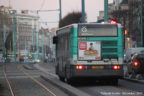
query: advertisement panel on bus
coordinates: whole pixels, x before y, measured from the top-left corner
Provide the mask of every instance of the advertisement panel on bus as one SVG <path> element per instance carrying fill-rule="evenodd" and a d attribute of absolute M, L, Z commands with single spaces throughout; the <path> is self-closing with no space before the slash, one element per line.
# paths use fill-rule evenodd
<path fill-rule="evenodd" d="M 79 42 L 79 46 L 78 50 L 79 60 L 100 60 L 101 58 L 101 42 L 99 41 L 90 41 L 84 42 L 86 41 L 82 42 Z"/>

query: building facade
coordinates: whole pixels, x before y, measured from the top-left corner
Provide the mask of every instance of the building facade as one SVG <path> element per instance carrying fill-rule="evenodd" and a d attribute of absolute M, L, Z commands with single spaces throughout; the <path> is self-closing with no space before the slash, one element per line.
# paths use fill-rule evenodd
<path fill-rule="evenodd" d="M 122 1 L 123 0 L 114 0 L 114 6 L 115 10 L 119 10 L 120 9 L 120 5 Z"/>
<path fill-rule="evenodd" d="M 12 9 L 10 7 L 6 7 L 2 6 L 1 8 L 0 6 L 0 55 L 5 57 L 6 56 L 6 52 L 7 44 L 6 45 L 7 41 L 8 43 L 7 38 L 11 38 L 12 40 L 12 38 L 8 36 L 12 33 L 12 26 L 13 28 L 12 21 L 9 10 Z M 12 44 L 12 42 L 9 42 L 9 44 Z"/>
<path fill-rule="evenodd" d="M 144 11 L 143 9 L 144 5 L 144 1 L 142 0 L 129 0 L 129 33 L 131 40 L 132 38 L 133 43 L 133 47 L 137 47 L 144 46 L 144 41 L 143 36 L 144 38 L 144 17 L 143 19 L 144 15 Z"/>
<path fill-rule="evenodd" d="M 16 39 L 17 43 L 16 41 L 17 45 L 17 52 L 26 50 L 30 51 L 32 47 L 30 46 L 36 45 L 36 37 L 38 33 L 39 29 L 38 30 L 39 25 L 38 21 L 39 19 L 40 18 L 36 16 L 32 16 L 24 14 L 17 14 L 16 16 L 15 14 L 16 20 L 16 34 L 17 38 L 16 36 L 17 40 Z M 37 48 L 33 48 L 34 49 L 33 51 L 37 50 L 35 49 Z"/>
<path fill-rule="evenodd" d="M 38 42 L 37 37 L 38 39 L 39 29 L 39 16 L 36 14 L 28 14 L 28 11 L 22 10 L 24 11 L 18 12 L 15 10 L 2 8 L 1 10 L 0 8 L 0 30 L 0 54 L 1 54 L 5 57 L 9 57 L 9 56 L 13 58 L 14 57 L 16 58 L 18 54 L 25 55 L 31 52 L 33 52 L 37 51 L 36 47 L 38 43 L 36 42 Z"/>

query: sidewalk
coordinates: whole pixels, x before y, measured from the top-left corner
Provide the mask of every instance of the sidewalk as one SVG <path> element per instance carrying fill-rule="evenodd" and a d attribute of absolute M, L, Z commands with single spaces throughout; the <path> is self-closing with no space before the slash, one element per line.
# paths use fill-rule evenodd
<path fill-rule="evenodd" d="M 124 80 L 132 81 L 133 82 L 140 83 L 144 84 L 144 80 L 133 79 L 127 78 L 129 77 L 124 77 Z"/>
<path fill-rule="evenodd" d="M 58 77 L 55 73 L 55 67 L 54 63 L 49 62 L 47 63 L 42 63 L 34 64 L 34 68 L 35 67 L 40 70 L 47 74 L 55 77 L 58 78 Z"/>

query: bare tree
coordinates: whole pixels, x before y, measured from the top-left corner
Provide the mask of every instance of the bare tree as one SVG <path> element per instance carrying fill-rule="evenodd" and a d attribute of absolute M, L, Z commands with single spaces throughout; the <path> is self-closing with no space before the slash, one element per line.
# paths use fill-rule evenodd
<path fill-rule="evenodd" d="M 59 25 L 59 27 L 61 27 L 71 24 L 76 23 L 80 23 L 81 22 L 81 18 L 82 18 L 81 12 L 70 12 L 72 13 L 68 13 L 64 18 L 60 20 Z"/>
<path fill-rule="evenodd" d="M 124 27 L 124 28 L 128 28 L 128 23 L 127 25 L 128 21 L 127 23 L 129 15 L 128 14 L 129 10 L 125 10 L 127 9 L 123 10 L 116 10 L 110 13 L 113 19 L 115 19 L 119 22 L 117 23 L 121 23 Z"/>

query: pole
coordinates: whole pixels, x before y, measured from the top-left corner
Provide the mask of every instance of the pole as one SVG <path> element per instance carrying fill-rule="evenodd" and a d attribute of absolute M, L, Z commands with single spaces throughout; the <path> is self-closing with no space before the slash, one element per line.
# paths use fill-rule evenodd
<path fill-rule="evenodd" d="M 25 58 L 27 55 L 27 41 L 25 37 Z"/>
<path fill-rule="evenodd" d="M 25 53 L 27 50 L 27 40 L 25 38 Z"/>
<path fill-rule="evenodd" d="M 62 18 L 62 11 L 61 0 L 59 0 L 59 12 L 60 10 L 59 17 L 59 22 Z"/>
<path fill-rule="evenodd" d="M 34 53 L 34 29 L 32 29 L 32 39 L 33 45 L 32 50 Z"/>
<path fill-rule="evenodd" d="M 144 47 L 144 43 L 143 36 L 144 35 L 143 32 L 143 0 L 141 0 L 140 15 L 140 26 L 141 38 L 141 46 Z"/>
<path fill-rule="evenodd" d="M 44 64 L 44 35 L 43 33 L 42 44 L 42 60 Z"/>
<path fill-rule="evenodd" d="M 37 59 L 39 59 L 39 32 L 37 32 L 37 40 L 36 38 L 37 42 Z"/>
<path fill-rule="evenodd" d="M 104 0 L 104 22 L 108 22 L 108 0 Z"/>
<path fill-rule="evenodd" d="M 6 37 L 5 39 L 6 35 L 6 27 L 3 23 L 3 38 L 2 36 L 3 41 L 2 39 L 3 43 L 2 42 L 3 46 L 2 44 L 3 47 L 3 55 L 5 58 L 6 54 L 6 50 L 5 43 Z"/>
<path fill-rule="evenodd" d="M 4 19 L 5 12 L 3 10 L 1 15 L 2 19 L 1 17 L 2 23 L 2 53 L 4 58 L 5 56 L 6 51 L 5 53 L 6 50 L 5 45 L 5 37 L 6 31 L 5 20 L 4 22 L 5 18 Z"/>
<path fill-rule="evenodd" d="M 82 23 L 85 23 L 85 0 L 82 0 Z"/>
<path fill-rule="evenodd" d="M 14 17 L 12 18 L 13 22 L 13 50 L 14 60 L 16 63 L 16 18 Z"/>

